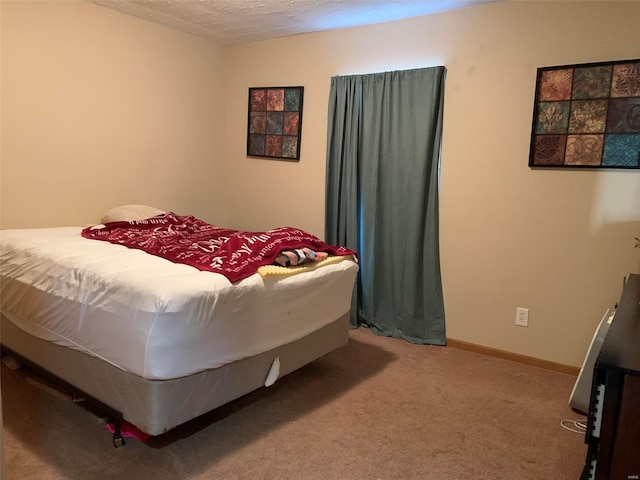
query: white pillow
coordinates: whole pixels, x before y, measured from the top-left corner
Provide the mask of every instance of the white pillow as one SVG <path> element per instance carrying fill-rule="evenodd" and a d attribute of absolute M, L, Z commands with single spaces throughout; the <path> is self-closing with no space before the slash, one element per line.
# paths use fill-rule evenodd
<path fill-rule="evenodd" d="M 101 224 L 118 221 L 127 221 L 140 220 L 153 217 L 167 212 L 151 206 L 131 204 L 133 205 L 124 205 L 115 207 L 107 211 L 100 220 Z"/>

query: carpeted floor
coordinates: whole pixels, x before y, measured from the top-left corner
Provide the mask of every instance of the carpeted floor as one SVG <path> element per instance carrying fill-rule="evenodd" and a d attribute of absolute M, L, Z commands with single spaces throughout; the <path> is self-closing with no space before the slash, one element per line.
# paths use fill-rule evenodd
<path fill-rule="evenodd" d="M 579 480 L 586 453 L 583 435 L 561 428 L 561 420 L 583 418 L 566 405 L 576 377 L 448 347 L 418 346 L 399 340 L 376 336 L 365 328 L 350 332 L 350 344 L 276 382 L 275 386 L 259 390 L 194 421 L 144 443 L 130 439 L 124 448 L 115 449 L 105 425 L 91 412 L 26 380 L 32 373 L 24 369 L 13 371 L 2 365 L 2 396 L 4 420 L 4 444 L 7 480 L 32 479 L 127 479 L 305 480 L 442 480 L 457 479 Z"/>

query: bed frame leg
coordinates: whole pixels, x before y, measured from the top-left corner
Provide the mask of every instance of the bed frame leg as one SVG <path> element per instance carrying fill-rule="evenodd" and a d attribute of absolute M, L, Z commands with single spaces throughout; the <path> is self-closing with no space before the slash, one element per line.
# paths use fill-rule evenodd
<path fill-rule="evenodd" d="M 113 439 L 113 443 L 115 448 L 119 448 L 125 445 L 125 441 L 121 433 L 121 418 L 114 418 L 113 421 L 114 428 Z"/>

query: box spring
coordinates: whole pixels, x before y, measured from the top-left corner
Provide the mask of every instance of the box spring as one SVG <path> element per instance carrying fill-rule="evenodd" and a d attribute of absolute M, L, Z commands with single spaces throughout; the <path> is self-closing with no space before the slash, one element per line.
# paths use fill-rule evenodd
<path fill-rule="evenodd" d="M 348 343 L 348 312 L 335 321 L 298 340 L 263 353 L 236 361 L 217 368 L 170 380 L 149 380 L 127 372 L 90 355 L 37 338 L 22 330 L 2 315 L 1 322 L 1 340 L 2 345 L 43 369 L 120 413 L 124 419 L 150 435 L 159 435 L 179 425 L 263 386 L 277 356 L 280 363 L 279 378 Z"/>

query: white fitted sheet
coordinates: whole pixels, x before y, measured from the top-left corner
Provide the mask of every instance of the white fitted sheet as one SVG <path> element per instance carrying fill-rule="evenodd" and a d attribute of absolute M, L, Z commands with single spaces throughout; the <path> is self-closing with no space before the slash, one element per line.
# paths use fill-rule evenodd
<path fill-rule="evenodd" d="M 258 354 L 299 339 L 339 318 L 350 309 L 352 290 L 358 266 L 350 259 L 296 275 L 264 278 L 256 274 L 233 285 L 221 274 L 202 271 L 119 245 L 80 237 L 81 226 L 38 229 L 5 230 L 0 232 L 0 311 L 15 325 L 38 338 L 93 355 L 123 370 L 147 379 L 173 379 L 216 367 Z"/>

